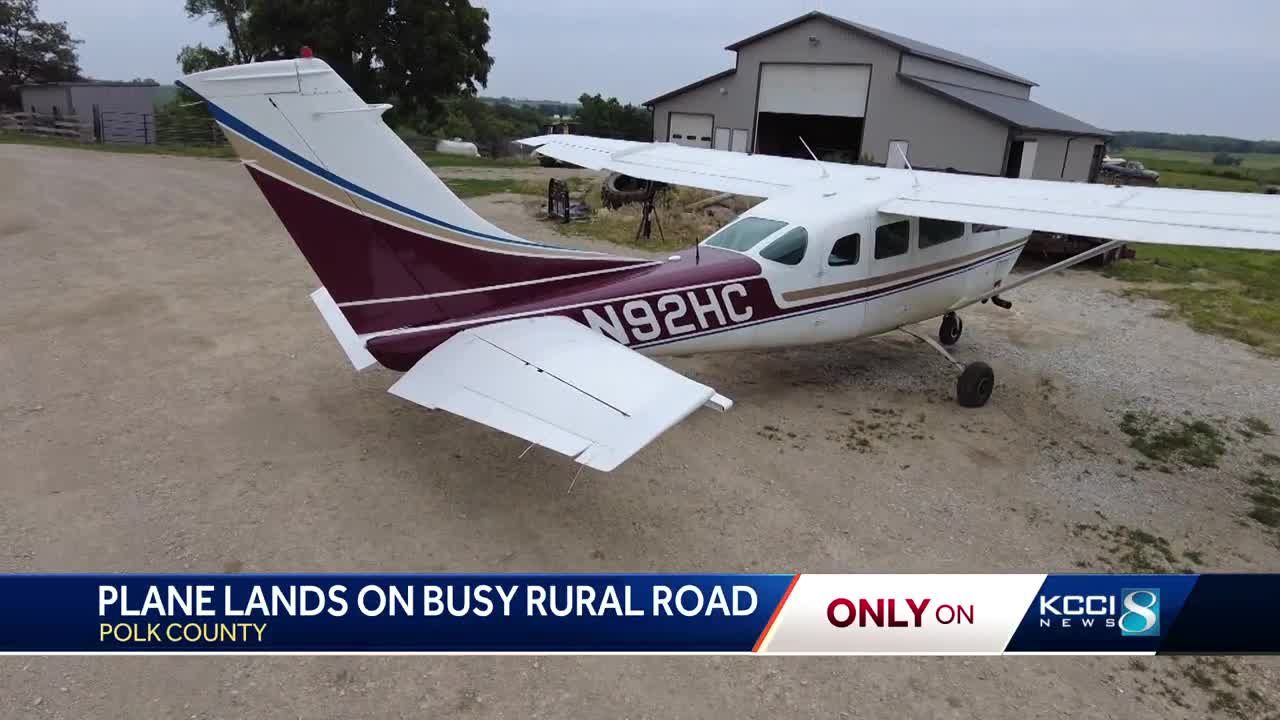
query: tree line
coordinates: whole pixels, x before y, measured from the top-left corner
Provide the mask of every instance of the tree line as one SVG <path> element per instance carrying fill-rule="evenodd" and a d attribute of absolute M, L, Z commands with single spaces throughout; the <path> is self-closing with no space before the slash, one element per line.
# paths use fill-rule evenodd
<path fill-rule="evenodd" d="M 1268 140 L 1254 141 L 1222 136 L 1138 131 L 1117 132 L 1110 144 L 1115 148 L 1124 148 L 1131 147 L 1219 153 L 1280 153 L 1280 141 Z"/>
<path fill-rule="evenodd" d="M 511 139 L 539 134 L 551 113 L 561 107 L 553 102 L 486 101 L 478 97 L 478 89 L 486 84 L 494 61 L 485 49 L 490 37 L 488 10 L 475 7 L 467 0 L 366 0 L 357 4 L 341 0 L 183 0 L 187 15 L 226 29 L 227 43 L 216 48 L 200 44 L 183 47 L 177 58 L 184 74 L 232 64 L 296 57 L 303 45 L 330 64 L 363 98 L 393 104 L 385 119 L 402 134 L 472 140 L 492 154 L 503 154 Z M 579 132 L 631 139 L 650 139 L 651 126 L 647 110 L 586 94 L 579 98 Z"/>
<path fill-rule="evenodd" d="M 578 132 L 622 139 L 650 140 L 651 124 L 647 109 L 597 95 L 582 94 L 577 103 L 478 98 L 494 62 L 486 49 L 490 36 L 488 12 L 466 0 L 363 0 L 357 4 L 341 0 L 172 0 L 181 3 L 187 15 L 225 30 L 226 42 L 215 47 L 199 44 L 184 46 L 175 59 L 184 74 L 234 64 L 296 57 L 304 45 L 329 64 L 363 97 L 395 106 L 385 117 L 400 133 L 433 137 L 459 137 L 475 142 L 494 154 L 502 154 L 511 139 L 540 134 L 552 115 L 576 115 Z M 20 85 L 83 79 L 76 50 L 81 41 L 72 37 L 66 23 L 40 20 L 37 0 L 0 0 L 0 109 L 20 106 Z M 181 97 L 156 110 L 168 119 L 190 120 L 208 115 L 200 106 L 190 106 L 191 97 Z"/>

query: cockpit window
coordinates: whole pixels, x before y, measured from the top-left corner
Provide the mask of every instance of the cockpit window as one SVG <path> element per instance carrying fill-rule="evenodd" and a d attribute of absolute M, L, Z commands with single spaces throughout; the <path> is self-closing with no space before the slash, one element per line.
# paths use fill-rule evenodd
<path fill-rule="evenodd" d="M 705 245 L 724 248 L 742 252 L 749 250 L 763 240 L 785 226 L 784 222 L 758 217 L 747 217 L 738 220 L 726 226 L 712 235 L 705 241 Z"/>
<path fill-rule="evenodd" d="M 763 258 L 787 265 L 797 265 L 803 260 L 807 247 L 808 237 L 806 228 L 797 226 L 789 230 L 758 253 Z"/>

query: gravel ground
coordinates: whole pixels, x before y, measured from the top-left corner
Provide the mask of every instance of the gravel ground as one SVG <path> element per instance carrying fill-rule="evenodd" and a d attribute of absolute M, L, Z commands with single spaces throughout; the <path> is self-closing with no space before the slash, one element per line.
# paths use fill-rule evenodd
<path fill-rule="evenodd" d="M 1074 271 L 1016 291 L 1012 313 L 987 305 L 968 310 L 958 356 L 991 361 L 999 378 L 996 397 L 984 410 L 962 410 L 953 403 L 954 370 L 906 336 L 777 352 L 675 358 L 668 363 L 736 400 L 731 413 L 699 412 L 612 474 L 588 473 L 566 494 L 575 467 L 546 451 L 518 458 L 525 443 L 447 414 L 425 412 L 385 393 L 395 376 L 379 369 L 353 375 L 306 297 L 316 281 L 251 182 L 235 163 L 0 145 L 0 454 L 0 571 L 480 571 L 732 571 L 1031 572 L 1123 568 L 1134 549 L 1115 539 L 1123 527 L 1165 538 L 1177 569 L 1275 571 L 1280 561 L 1277 537 L 1244 517 L 1250 507 L 1241 478 L 1264 452 L 1280 453 L 1277 437 L 1232 438 L 1219 469 L 1160 471 L 1145 465 L 1116 426 L 1126 409 L 1213 418 L 1228 429 L 1250 414 L 1280 427 L 1276 361 L 1158 316 L 1159 304 L 1119 299 L 1115 282 Z M 737 717 L 788 714 L 863 717 L 1262 717 L 1280 702 L 1280 665 L 1274 659 L 956 658 L 8 658 L 0 659 L 0 717 Z M 574 243 L 530 217 L 524 197 L 495 196 L 472 201 L 479 212 L 517 233 Z M 1213 688 L 1187 680 L 1192 669 L 1218 679 Z"/>

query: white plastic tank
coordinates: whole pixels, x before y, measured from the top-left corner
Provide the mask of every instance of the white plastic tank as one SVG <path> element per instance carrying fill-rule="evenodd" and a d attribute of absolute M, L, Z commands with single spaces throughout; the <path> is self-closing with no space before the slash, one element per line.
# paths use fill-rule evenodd
<path fill-rule="evenodd" d="M 464 141 L 459 138 L 455 138 L 451 140 L 445 139 L 439 140 L 436 145 L 435 150 L 440 153 L 472 157 L 479 157 L 478 149 L 475 143 Z"/>

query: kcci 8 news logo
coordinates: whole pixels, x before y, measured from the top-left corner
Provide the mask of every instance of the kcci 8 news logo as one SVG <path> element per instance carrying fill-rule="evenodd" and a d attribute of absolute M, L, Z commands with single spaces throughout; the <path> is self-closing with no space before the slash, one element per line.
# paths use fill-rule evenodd
<path fill-rule="evenodd" d="M 1118 628 L 1122 636 L 1141 637 L 1160 636 L 1160 590 L 1156 588 L 1122 588 L 1119 595 L 1109 594 L 1070 595 L 1039 595 L 1040 627 L 1092 629 L 1097 627 Z"/>

